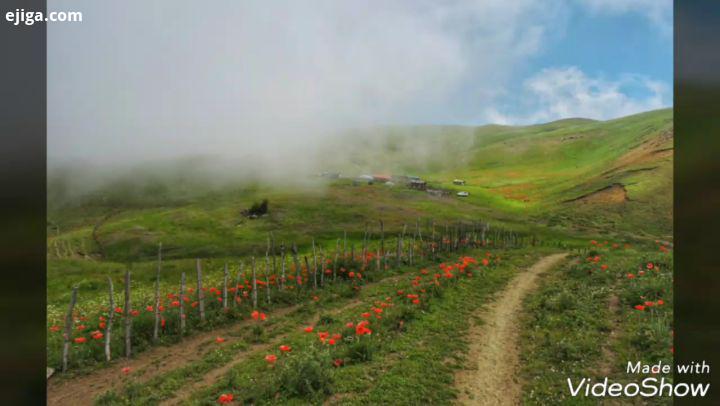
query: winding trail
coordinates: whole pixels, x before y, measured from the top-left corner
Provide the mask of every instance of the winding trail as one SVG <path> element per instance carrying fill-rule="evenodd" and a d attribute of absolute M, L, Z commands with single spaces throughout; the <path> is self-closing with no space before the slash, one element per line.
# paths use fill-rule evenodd
<path fill-rule="evenodd" d="M 515 405 L 520 404 L 521 385 L 517 378 L 519 363 L 518 338 L 520 331 L 520 321 L 523 299 L 536 286 L 537 276 L 559 264 L 567 256 L 566 252 L 542 258 L 526 271 L 519 273 L 497 297 L 497 298 L 478 314 L 484 322 L 472 327 L 468 336 L 470 347 L 468 357 L 470 361 L 470 368 L 457 373 L 455 377 L 456 387 L 459 391 L 458 402 L 467 405 Z"/>

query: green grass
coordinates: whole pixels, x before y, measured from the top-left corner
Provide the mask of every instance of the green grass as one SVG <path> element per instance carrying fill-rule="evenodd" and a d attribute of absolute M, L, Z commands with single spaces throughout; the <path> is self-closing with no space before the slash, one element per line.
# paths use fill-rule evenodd
<path fill-rule="evenodd" d="M 656 246 L 614 249 L 606 247 L 595 249 L 578 256 L 558 271 L 547 274 L 543 277 L 541 288 L 527 299 L 522 342 L 522 356 L 523 400 L 528 404 L 597 404 L 596 398 L 571 397 L 566 380 L 571 377 L 576 384 L 581 378 L 592 378 L 596 383 L 606 377 L 617 382 L 639 382 L 639 377 L 625 373 L 628 361 L 653 364 L 659 361 L 672 365 L 672 254 L 659 253 Z M 661 298 L 666 304 L 639 311 L 634 306 L 649 301 L 656 302 Z M 670 404 L 672 399 L 644 400 L 653 404 Z M 659 272 L 647 270 L 646 265 L 649 261 L 661 267 Z M 586 257 L 600 256 L 600 262 L 588 262 Z M 610 301 L 613 296 L 617 298 L 617 309 L 611 308 Z M 608 265 L 607 272 L 601 269 L 601 265 Z M 632 280 L 627 277 L 629 273 L 636 275 Z M 664 378 L 672 380 L 671 375 Z"/>

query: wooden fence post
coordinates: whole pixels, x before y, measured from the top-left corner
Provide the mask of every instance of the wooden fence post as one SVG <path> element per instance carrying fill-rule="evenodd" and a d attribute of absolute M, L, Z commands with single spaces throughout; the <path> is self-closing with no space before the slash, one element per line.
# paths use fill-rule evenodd
<path fill-rule="evenodd" d="M 280 246 L 281 256 L 281 268 L 280 287 L 281 291 L 284 290 L 285 286 L 286 274 L 286 255 L 284 242 L 282 242 Z"/>
<path fill-rule="evenodd" d="M 239 265 L 239 269 L 237 274 L 234 288 L 235 288 L 233 300 L 233 307 L 236 307 L 238 303 L 239 290 L 238 286 L 240 285 L 241 275 L 242 275 L 243 265 L 242 261 L 240 261 Z"/>
<path fill-rule="evenodd" d="M 201 322 L 205 322 L 205 313 L 204 298 L 204 294 L 202 280 L 202 271 L 201 262 L 199 258 L 196 259 L 197 281 L 197 292 L 199 313 Z"/>
<path fill-rule="evenodd" d="M 73 312 L 77 299 L 77 294 L 78 288 L 76 285 L 72 290 L 71 299 L 66 316 L 65 321 L 63 353 L 63 360 L 62 371 L 67 372 L 71 337 L 72 332 L 73 328 Z"/>
<path fill-rule="evenodd" d="M 227 309 L 228 308 L 227 297 L 228 290 L 227 286 L 228 282 L 228 264 L 226 260 L 224 268 L 223 293 L 223 309 Z"/>
<path fill-rule="evenodd" d="M 318 285 L 317 282 L 317 255 L 315 241 L 313 237 L 312 241 L 313 261 L 313 277 L 314 289 L 316 290 Z"/>
<path fill-rule="evenodd" d="M 270 270 L 270 262 L 268 257 L 266 254 L 265 263 L 265 270 L 264 275 L 265 275 L 266 297 L 266 303 L 269 304 L 271 303 L 270 280 L 268 275 Z"/>
<path fill-rule="evenodd" d="M 184 305 L 184 299 L 186 296 L 186 276 L 185 272 L 182 272 L 181 277 L 180 298 L 179 296 L 180 305 L 179 309 L 180 325 L 180 334 L 181 338 L 184 335 L 186 323 L 186 319 Z"/>
<path fill-rule="evenodd" d="M 401 255 L 402 237 L 398 234 L 396 252 L 396 256 L 395 267 L 396 269 L 400 267 L 401 259 Z"/>
<path fill-rule="evenodd" d="M 160 305 L 160 278 L 162 263 L 162 244 L 160 241 L 158 248 L 158 260 L 156 276 L 154 317 L 155 317 L 154 327 L 153 334 L 153 340 L 157 341 L 159 337 L 160 313 L 159 307 Z"/>
<path fill-rule="evenodd" d="M 109 309 L 105 333 L 105 356 L 107 362 L 111 361 L 111 347 L 110 349 L 112 327 L 113 323 L 114 315 L 114 306 L 115 308 L 114 300 L 114 295 L 112 279 L 108 275 L 109 291 Z"/>
<path fill-rule="evenodd" d="M 131 278 L 130 271 L 131 270 L 127 269 L 125 275 L 125 304 L 124 313 L 125 321 L 124 319 L 125 333 L 125 357 L 130 358 L 132 354 L 131 341 L 132 327 L 131 304 Z"/>
<path fill-rule="evenodd" d="M 386 255 L 384 241 L 384 223 L 382 219 L 379 220 L 380 228 L 380 235 L 381 239 L 380 250 L 380 255 L 382 255 L 382 260 L 383 270 L 385 269 L 387 264 L 386 261 Z"/>
<path fill-rule="evenodd" d="M 256 264 L 255 257 L 252 257 L 252 293 L 253 305 L 253 309 L 257 309 L 257 289 L 256 268 Z"/>

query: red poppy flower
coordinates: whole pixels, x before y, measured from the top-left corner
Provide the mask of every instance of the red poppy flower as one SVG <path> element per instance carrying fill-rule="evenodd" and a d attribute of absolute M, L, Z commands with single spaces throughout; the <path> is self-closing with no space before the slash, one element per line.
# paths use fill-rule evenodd
<path fill-rule="evenodd" d="M 657 305 L 664 305 L 664 301 L 661 299 L 660 298 L 657 302 Z"/>
<path fill-rule="evenodd" d="M 319 302 L 319 297 L 317 296 L 313 296 L 312 300 L 317 302 L 318 300 Z"/>
<path fill-rule="evenodd" d="M 366 319 L 370 317 L 372 315 L 368 312 L 365 312 L 361 314 L 361 318 L 362 317 Z"/>
<path fill-rule="evenodd" d="M 652 307 L 654 304 L 655 303 L 651 301 L 648 301 L 644 302 L 645 306 L 650 307 Z"/>
<path fill-rule="evenodd" d="M 647 263 L 646 268 L 650 270 L 652 270 L 654 268 L 654 264 L 652 262 L 648 262 L 650 263 Z"/>
<path fill-rule="evenodd" d="M 355 277 L 355 273 L 352 271 L 348 273 L 348 277 L 352 279 L 353 278 Z"/>
<path fill-rule="evenodd" d="M 637 310 L 641 311 L 645 310 L 645 306 L 643 305 L 636 305 L 633 307 Z"/>
<path fill-rule="evenodd" d="M 217 402 L 220 404 L 228 404 L 232 402 L 234 398 L 233 394 L 221 394 L 218 399 Z"/>
<path fill-rule="evenodd" d="M 352 328 L 354 327 L 354 323 L 352 322 L 348 322 L 347 324 L 346 322 L 346 327 L 348 328 Z M 59 327 L 58 328 L 59 330 Z"/>
<path fill-rule="evenodd" d="M 129 374 L 127 373 L 131 372 L 131 367 L 123 367 L 121 370 L 122 373 L 125 374 Z"/>
<path fill-rule="evenodd" d="M 330 345 L 334 345 L 336 344 L 336 340 L 332 338 L 330 339 L 326 342 Z"/>
<path fill-rule="evenodd" d="M 154 310 L 153 306 L 147 306 L 146 309 L 149 312 L 153 312 Z"/>
<path fill-rule="evenodd" d="M 216 343 L 223 343 L 227 340 L 221 337 L 217 337 L 215 340 Z"/>
<path fill-rule="evenodd" d="M 307 326 L 309 327 L 305 327 L 304 330 L 307 333 L 312 333 L 314 329 L 312 326 Z"/>
<path fill-rule="evenodd" d="M 99 328 L 104 329 L 106 328 L 106 324 L 105 322 L 101 322 L 100 324 L 99 322 Z"/>
<path fill-rule="evenodd" d="M 372 332 L 369 328 L 366 327 L 370 324 L 366 321 L 361 321 L 363 322 L 358 323 L 356 327 L 356 335 L 360 336 L 373 333 Z"/>
<path fill-rule="evenodd" d="M 601 264 L 601 268 L 602 270 L 606 270 L 608 269 L 608 265 L 604 264 L 602 266 Z"/>
<path fill-rule="evenodd" d="M 629 273 L 625 276 L 629 279 L 634 279 L 635 277 L 635 275 L 631 273 Z"/>
<path fill-rule="evenodd" d="M 257 321 L 259 319 L 260 313 L 256 310 L 251 313 L 251 317 L 255 320 Z"/>
<path fill-rule="evenodd" d="M 265 360 L 270 364 L 274 364 L 277 360 L 277 356 L 273 354 L 269 354 L 265 356 Z"/>
<path fill-rule="evenodd" d="M 78 337 L 74 339 L 74 341 L 75 343 L 80 344 L 84 343 L 88 340 L 84 337 Z"/>
<path fill-rule="evenodd" d="M 137 310 L 132 310 L 131 313 L 131 315 L 136 317 L 137 316 L 139 315 L 139 311 Z"/>
<path fill-rule="evenodd" d="M 91 337 L 96 340 L 99 340 L 103 338 L 103 333 L 99 331 L 95 331 L 91 333 Z"/>
<path fill-rule="evenodd" d="M 78 325 L 77 328 L 78 331 L 82 331 L 87 327 L 84 325 Z"/>
<path fill-rule="evenodd" d="M 55 325 L 53 326 L 52 326 L 48 329 L 52 332 L 58 332 L 60 330 L 60 326 Z"/>
<path fill-rule="evenodd" d="M 287 345 L 280 345 L 279 347 L 280 351 L 287 353 L 287 352 L 291 352 L 291 347 Z"/>
<path fill-rule="evenodd" d="M 333 366 L 336 367 L 340 367 L 344 365 L 344 361 L 341 359 L 335 359 L 333 362 Z"/>

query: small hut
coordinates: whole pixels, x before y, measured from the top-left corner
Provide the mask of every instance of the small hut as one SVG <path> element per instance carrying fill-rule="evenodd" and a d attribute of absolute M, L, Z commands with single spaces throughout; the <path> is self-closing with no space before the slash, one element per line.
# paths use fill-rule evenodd
<path fill-rule="evenodd" d="M 424 181 L 418 179 L 416 180 L 411 180 L 408 184 L 408 185 L 411 189 L 420 190 L 427 190 L 427 183 Z"/>

